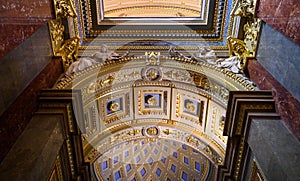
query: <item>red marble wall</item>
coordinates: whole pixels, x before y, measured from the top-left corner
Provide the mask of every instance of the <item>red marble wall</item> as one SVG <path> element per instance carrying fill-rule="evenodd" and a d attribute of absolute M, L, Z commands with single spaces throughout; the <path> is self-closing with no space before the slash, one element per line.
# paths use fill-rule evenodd
<path fill-rule="evenodd" d="M 0 156 L 0 163 L 23 131 L 30 120 L 37 107 L 39 90 L 48 88 L 52 88 L 52 87 L 63 71 L 62 66 L 61 59 L 53 59 L 26 88 L 0 117 L 0 149 L 1 147 Z"/>
<path fill-rule="evenodd" d="M 48 20 L 53 19 L 52 4 L 52 0 L 24 0 L 20 1 L 12 0 L 6 0 L 4 1 L 0 1 L 0 58 L 2 57 L 12 50 L 28 38 L 40 27 L 45 24 Z"/>
<path fill-rule="evenodd" d="M 254 60 L 249 60 L 248 65 L 248 70 L 250 77 L 251 80 L 256 83 L 257 86 L 262 90 L 272 90 L 276 104 L 277 111 L 280 115 L 285 124 L 291 131 L 300 142 L 300 102 L 296 101 L 298 100 L 289 92 L 270 74 L 258 61 Z"/>
<path fill-rule="evenodd" d="M 275 29 L 283 34 L 289 38 L 293 41 L 300 45 L 300 0 L 259 0 L 258 11 L 257 16 L 270 25 Z"/>

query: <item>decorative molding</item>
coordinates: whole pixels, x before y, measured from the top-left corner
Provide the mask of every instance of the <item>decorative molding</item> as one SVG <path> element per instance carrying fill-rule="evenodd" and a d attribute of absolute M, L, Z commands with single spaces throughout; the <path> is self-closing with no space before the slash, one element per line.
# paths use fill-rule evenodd
<path fill-rule="evenodd" d="M 244 180 L 243 176 L 245 169 L 245 163 L 249 147 L 247 143 L 248 135 L 252 118 L 256 117 L 263 118 L 279 118 L 279 116 L 276 112 L 275 106 L 275 102 L 273 99 L 272 92 L 268 91 L 253 91 L 249 92 L 243 91 L 233 91 L 230 92 L 226 116 L 224 131 L 223 135 L 228 137 L 225 160 L 224 165 L 220 166 L 218 170 L 218 180 Z"/>
<path fill-rule="evenodd" d="M 185 41 L 188 44 L 196 44 L 200 41 L 205 43 L 210 42 L 210 46 L 227 50 L 225 37 L 229 34 L 230 35 L 234 25 L 239 26 L 238 24 L 233 24 L 232 19 L 227 12 L 231 6 L 231 1 L 225 0 L 203 1 L 205 6 L 202 17 L 194 18 L 189 18 L 179 17 L 176 19 L 169 18 L 165 21 L 158 20 L 152 21 L 150 17 L 150 22 L 143 20 L 142 22 L 144 26 L 140 26 L 141 21 L 134 17 L 130 17 L 130 22 L 126 17 L 116 18 L 104 18 L 104 15 L 101 9 L 103 9 L 103 4 L 100 0 L 90 1 L 77 0 L 76 3 L 76 11 L 79 12 L 78 17 L 73 19 L 72 25 L 70 28 L 71 36 L 80 36 L 82 43 L 79 48 L 80 52 L 80 56 L 85 56 L 87 43 L 92 42 L 95 49 L 99 49 L 100 44 L 107 42 L 115 42 L 109 45 L 113 46 L 121 42 L 135 42 L 130 45 L 127 44 L 125 50 L 131 49 L 132 50 L 137 48 L 139 43 L 137 39 L 141 40 L 142 39 L 148 42 L 155 41 L 158 39 L 168 42 L 172 41 L 179 42 Z M 123 48 L 124 43 L 120 44 L 113 49 Z M 153 22 L 162 27 L 163 28 L 157 28 L 153 27 Z M 156 49 L 156 46 L 151 46 L 154 47 L 146 50 L 152 50 Z M 117 26 L 116 25 L 121 27 L 117 29 L 111 27 Z M 144 45 L 140 44 L 140 48 L 144 49 Z M 172 26 L 172 28 L 165 28 L 164 26 Z M 122 26 L 129 27 L 130 28 L 122 28 Z M 184 26 L 186 28 L 180 28 Z M 209 17 L 208 19 L 204 17 Z"/>
<path fill-rule="evenodd" d="M 250 172 L 250 176 L 249 181 L 266 181 L 266 179 L 263 173 L 259 167 L 259 166 L 256 160 L 254 158 L 252 161 L 252 164 Z"/>
<path fill-rule="evenodd" d="M 145 52 L 146 60 L 146 65 L 160 65 L 160 52 L 155 52 L 151 51 L 153 52 Z"/>
<path fill-rule="evenodd" d="M 201 153 L 210 160 L 213 164 L 222 164 L 224 159 L 224 155 L 216 143 L 212 141 L 212 138 L 211 138 L 203 132 L 199 132 L 195 134 L 191 134 L 185 130 L 183 130 L 179 127 L 173 129 L 171 125 L 159 124 L 154 125 L 143 121 L 144 124 L 134 125 L 128 126 L 118 130 L 116 129 L 110 130 L 114 132 L 105 137 L 106 134 L 99 134 L 97 142 L 93 142 L 86 145 L 85 149 L 85 161 L 88 162 L 93 163 L 101 154 L 105 153 L 117 145 L 129 141 L 143 139 L 147 140 L 151 142 L 155 142 L 159 139 L 176 140 L 190 146 Z"/>
<path fill-rule="evenodd" d="M 80 178 L 84 180 L 90 180 L 91 178 L 89 166 L 88 164 L 84 164 L 83 157 L 84 159 L 81 138 L 81 131 L 84 131 L 80 123 L 80 122 L 84 120 L 83 115 L 82 104 L 81 99 L 81 95 L 80 91 L 70 90 L 57 90 L 51 89 L 49 90 L 43 90 L 40 92 L 39 103 L 39 108 L 35 114 L 40 115 L 62 115 L 62 120 L 63 136 L 65 141 L 61 149 L 59 154 L 61 159 L 60 161 L 62 170 L 63 180 L 77 180 Z"/>

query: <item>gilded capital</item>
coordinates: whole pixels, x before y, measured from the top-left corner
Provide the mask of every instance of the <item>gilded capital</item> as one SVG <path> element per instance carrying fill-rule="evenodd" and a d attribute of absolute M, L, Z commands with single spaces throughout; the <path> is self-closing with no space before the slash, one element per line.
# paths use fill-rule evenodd
<path fill-rule="evenodd" d="M 68 18 L 72 17 L 73 18 L 77 16 L 77 14 L 73 3 L 72 0 L 54 0 L 55 6 L 56 17 L 59 18 Z"/>

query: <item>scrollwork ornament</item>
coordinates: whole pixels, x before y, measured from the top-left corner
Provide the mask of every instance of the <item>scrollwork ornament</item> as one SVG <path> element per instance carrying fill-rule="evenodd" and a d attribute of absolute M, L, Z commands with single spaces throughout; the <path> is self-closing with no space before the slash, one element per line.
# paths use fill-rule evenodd
<path fill-rule="evenodd" d="M 256 4 L 256 0 L 242 0 L 239 5 L 237 9 L 234 13 L 233 15 L 235 16 L 239 16 L 244 17 L 248 19 L 252 19 L 254 17 Z"/>
<path fill-rule="evenodd" d="M 257 48 L 258 41 L 261 25 L 261 20 L 257 18 L 254 18 L 253 21 L 249 22 L 247 22 L 244 26 L 244 30 L 245 34 L 244 35 L 244 41 L 247 47 L 253 56 L 255 56 Z"/>
<path fill-rule="evenodd" d="M 81 40 L 77 37 L 74 37 L 65 41 L 64 42 L 60 49 L 59 48 L 59 53 L 60 53 L 62 57 L 64 70 L 66 71 L 70 65 L 74 62 L 78 60 L 78 56 L 79 40 Z"/>
<path fill-rule="evenodd" d="M 54 3 L 55 3 L 55 7 L 56 17 L 59 18 L 73 18 L 77 17 L 77 14 L 74 6 L 72 0 L 55 0 Z"/>
<path fill-rule="evenodd" d="M 49 27 L 51 39 L 52 45 L 53 54 L 56 56 L 59 56 L 59 48 L 60 50 L 62 43 L 63 45 L 64 38 L 64 34 L 63 36 L 64 31 L 64 27 L 60 19 L 56 20 L 50 20 L 49 23 Z"/>
<path fill-rule="evenodd" d="M 230 36 L 228 37 L 227 38 L 227 42 L 229 50 L 229 55 L 230 57 L 235 56 L 239 57 L 238 58 L 241 62 L 241 66 L 243 70 L 245 70 L 247 65 L 247 58 L 252 56 L 246 45 L 244 41 L 237 38 L 235 38 L 231 36 Z"/>

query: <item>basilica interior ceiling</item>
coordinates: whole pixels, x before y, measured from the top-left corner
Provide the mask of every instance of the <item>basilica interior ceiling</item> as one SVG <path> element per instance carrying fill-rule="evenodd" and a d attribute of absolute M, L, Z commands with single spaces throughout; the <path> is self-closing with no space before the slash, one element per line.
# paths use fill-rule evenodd
<path fill-rule="evenodd" d="M 219 51 L 225 57 L 227 52 L 226 39 L 228 35 L 236 34 L 239 27 L 235 19 L 229 16 L 233 5 L 232 0 L 193 0 L 189 1 L 181 0 L 170 1 L 160 0 L 127 1 L 111 0 L 98 0 L 92 1 L 74 0 L 74 12 L 78 15 L 71 20 L 69 19 L 68 24 L 69 32 L 71 37 L 77 36 L 81 39 L 79 51 L 81 55 L 87 55 L 92 54 L 93 50 L 98 49 L 104 44 L 115 50 L 138 50 L 142 49 L 167 50 L 170 45 L 178 46 L 178 48 L 190 51 L 195 51 L 198 46 L 209 46 L 214 49 Z"/>
<path fill-rule="evenodd" d="M 178 178 L 185 180 L 199 179 L 204 180 L 213 180 L 216 175 L 216 169 L 224 161 L 227 139 L 223 134 L 227 103 L 229 92 L 241 90 L 248 91 L 255 90 L 253 84 L 244 76 L 243 69 L 246 49 L 244 44 L 238 44 L 241 40 L 226 37 L 231 36 L 238 38 L 241 18 L 232 15 L 232 11 L 237 9 L 237 1 L 227 0 L 178 0 L 170 2 L 163 0 L 122 1 L 114 0 L 99 0 L 91 1 L 75 0 L 67 12 L 68 16 L 63 20 L 59 19 L 50 23 L 50 32 L 52 27 L 59 29 L 61 20 L 64 25 L 62 29 L 64 35 L 70 38 L 63 43 L 54 40 L 53 46 L 61 44 L 58 49 L 53 48 L 54 54 L 61 55 L 63 60 L 66 73 L 56 85 L 56 89 L 67 89 L 80 90 L 82 94 L 82 110 L 82 114 L 75 115 L 78 124 L 83 134 L 82 142 L 85 161 L 91 165 L 94 179 L 103 180 L 118 180 L 124 178 L 131 180 L 174 180 Z M 226 59 L 232 52 L 227 42 L 233 39 L 236 44 L 244 46 L 236 46 L 241 55 Z M 55 14 L 65 16 L 60 10 L 64 8 L 57 8 Z M 52 38 L 62 33 L 51 33 Z M 72 51 L 72 46 L 78 47 L 77 51 Z M 79 56 L 79 60 L 73 61 L 72 58 Z M 64 5 L 57 3 L 57 7 Z M 202 54 L 199 50 L 207 52 Z"/>
<path fill-rule="evenodd" d="M 180 177 L 184 180 L 188 180 L 192 178 L 202 178 L 215 177 L 217 165 L 223 163 L 225 155 L 227 137 L 223 136 L 226 108 L 229 91 L 240 90 L 250 91 L 255 89 L 253 85 L 230 72 L 203 62 L 190 62 L 186 59 L 159 55 L 150 53 L 143 56 L 125 58 L 117 61 L 112 60 L 96 64 L 84 70 L 71 75 L 65 78 L 57 84 L 56 88 L 65 89 L 82 90 L 82 115 L 75 115 L 78 124 L 83 134 L 82 138 L 85 161 L 93 165 L 95 176 L 99 179 L 117 180 L 121 178 L 129 178 L 137 180 L 166 179 L 172 179 Z"/>

